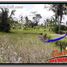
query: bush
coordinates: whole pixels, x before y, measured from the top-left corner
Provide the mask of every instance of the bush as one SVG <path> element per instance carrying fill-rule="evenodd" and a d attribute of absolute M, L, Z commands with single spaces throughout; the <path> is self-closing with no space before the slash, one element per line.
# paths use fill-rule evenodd
<path fill-rule="evenodd" d="M 62 31 L 67 30 L 67 27 L 63 25 L 61 25 L 61 29 Z"/>
<path fill-rule="evenodd" d="M 53 29 L 53 32 L 58 33 L 58 25 L 54 26 L 56 27 L 53 27 L 52 31 Z"/>
<path fill-rule="evenodd" d="M 10 26 L 7 22 L 6 24 L 0 24 L 0 31 L 7 32 L 11 31 L 10 30 Z"/>
<path fill-rule="evenodd" d="M 61 40 L 55 43 L 57 47 L 58 45 L 60 47 L 61 44 L 63 50 L 65 50 L 66 46 L 67 46 L 67 42 L 65 38 L 64 40 Z"/>
<path fill-rule="evenodd" d="M 65 34 L 65 32 L 63 32 L 67 30 L 67 27 L 63 25 L 61 25 L 60 28 L 61 32 L 60 30 L 60 34 Z M 59 26 L 57 25 L 55 25 L 52 29 L 53 32 L 58 33 Z"/>

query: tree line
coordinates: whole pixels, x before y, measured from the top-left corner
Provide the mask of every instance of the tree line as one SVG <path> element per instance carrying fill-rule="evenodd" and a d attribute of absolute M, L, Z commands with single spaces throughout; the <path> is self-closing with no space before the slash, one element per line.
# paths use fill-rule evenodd
<path fill-rule="evenodd" d="M 61 26 L 63 15 L 66 15 L 67 13 L 67 5 L 65 4 L 50 4 L 51 8 L 50 6 L 49 10 L 52 10 L 54 13 L 55 14 L 54 17 L 53 17 L 50 19 L 46 19 L 46 21 L 44 21 L 47 28 L 47 25 L 51 27 L 51 29 L 54 29 L 54 30 L 57 29 L 57 32 L 60 33 L 61 31 Z M 10 16 L 8 16 L 9 12 L 9 9 L 5 8 L 0 8 L 1 9 L 0 16 L 0 31 L 6 32 L 10 32 L 11 27 L 15 25 L 16 22 L 18 25 L 18 21 L 14 21 L 12 17 L 14 15 L 15 11 L 16 10 L 12 10 Z M 39 21 L 42 17 L 40 14 L 35 14 L 35 16 L 33 18 L 34 22 L 30 21 L 32 20 L 29 20 L 27 16 L 25 18 L 25 22 L 24 26 L 27 27 L 32 27 L 33 29 L 33 27 L 38 25 Z M 23 18 L 21 15 L 21 20 L 23 24 Z M 46 9 L 45 7 L 44 9 Z M 48 8 L 48 7 L 47 6 L 47 8 Z M 49 22 L 49 23 L 48 24 L 48 22 Z M 52 27 L 53 27 L 54 28 L 52 28 Z"/>

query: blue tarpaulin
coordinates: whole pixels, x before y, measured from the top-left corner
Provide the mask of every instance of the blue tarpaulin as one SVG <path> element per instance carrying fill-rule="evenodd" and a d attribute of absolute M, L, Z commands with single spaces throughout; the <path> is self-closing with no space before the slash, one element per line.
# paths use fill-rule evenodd
<path fill-rule="evenodd" d="M 67 34 L 66 34 L 63 36 L 58 38 L 52 39 L 45 41 L 49 43 L 50 42 L 55 42 L 62 39 L 67 36 Z"/>

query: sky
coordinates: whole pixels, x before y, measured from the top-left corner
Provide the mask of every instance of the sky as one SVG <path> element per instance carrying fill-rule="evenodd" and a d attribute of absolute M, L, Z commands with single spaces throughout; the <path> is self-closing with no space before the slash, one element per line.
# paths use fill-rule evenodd
<path fill-rule="evenodd" d="M 4 7 L 9 8 L 9 13 L 10 15 L 11 10 L 16 10 L 15 15 L 12 17 L 16 17 L 16 20 L 19 20 L 20 18 L 20 16 L 26 17 L 27 15 L 29 19 L 32 20 L 33 15 L 34 17 L 34 13 L 36 13 L 41 14 L 42 18 L 41 17 L 40 23 L 41 23 L 48 18 L 49 18 L 55 14 L 50 10 L 49 12 L 49 8 L 50 6 L 47 4 L 0 4 L 0 7 L 6 8 Z M 64 16 L 64 17 L 63 21 L 66 22 L 67 20 L 67 18 L 66 20 L 67 16 Z M 45 6 L 48 7 L 48 8 L 45 8 Z M 64 22 L 64 24 L 65 24 L 65 23 Z"/>

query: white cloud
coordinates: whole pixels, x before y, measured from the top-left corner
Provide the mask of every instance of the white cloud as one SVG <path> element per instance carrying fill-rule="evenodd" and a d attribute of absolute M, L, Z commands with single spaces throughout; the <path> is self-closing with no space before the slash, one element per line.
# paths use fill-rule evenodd
<path fill-rule="evenodd" d="M 27 16 L 31 19 L 34 15 L 31 13 L 35 11 L 40 14 L 41 14 L 42 18 L 51 18 L 49 17 L 53 15 L 53 12 L 46 9 L 44 7 L 45 4 L 22 4 L 23 8 L 21 9 L 20 7 L 19 9 L 15 8 L 16 9 L 15 16 L 15 17 L 19 18 L 20 15 L 25 16 L 23 17 Z"/>
<path fill-rule="evenodd" d="M 42 20 L 46 20 L 44 19 L 49 18 L 55 14 L 53 12 L 48 10 L 49 9 L 44 8 L 45 5 L 49 7 L 49 5 L 45 4 L 0 4 L 0 7 L 5 7 L 6 5 L 7 9 L 8 7 L 10 11 L 14 9 L 16 10 L 14 18 L 15 16 L 18 20 L 20 15 L 26 17 L 24 16 L 28 16 L 30 20 L 31 19 L 33 18 L 31 17 L 35 16 L 31 13 L 33 12 L 37 11 L 35 12 L 41 14 L 42 18 Z M 67 21 L 65 18 L 63 21 Z M 66 19 L 67 17 L 67 16 L 65 17 Z"/>

